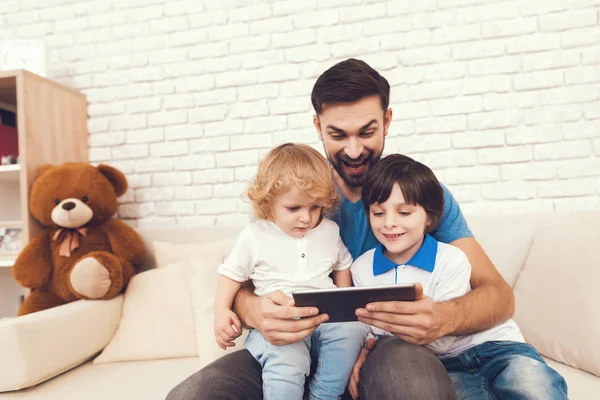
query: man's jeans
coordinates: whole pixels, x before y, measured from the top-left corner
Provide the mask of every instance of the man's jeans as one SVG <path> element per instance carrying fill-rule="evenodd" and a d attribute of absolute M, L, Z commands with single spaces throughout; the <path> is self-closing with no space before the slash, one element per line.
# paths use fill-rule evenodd
<path fill-rule="evenodd" d="M 507 341 L 485 342 L 468 350 L 456 357 L 441 360 L 447 370 L 449 375 L 453 382 L 459 399 L 537 399 L 544 400 L 567 399 L 567 386 L 565 380 L 554 370 L 546 364 L 535 348 L 527 344 Z"/>
<path fill-rule="evenodd" d="M 443 366 L 433 352 L 424 347 L 407 343 L 396 337 L 387 337 L 378 341 L 375 349 L 371 351 L 361 371 L 359 387 L 361 400 L 398 400 L 402 399 L 421 400 L 450 400 L 456 398 L 452 384 Z M 262 400 L 262 371 L 260 365 L 246 349 L 226 355 L 189 377 L 174 388 L 167 396 L 167 400 Z M 289 400 L 300 400 L 290 396 Z M 346 393 L 344 399 L 351 399 Z"/>
<path fill-rule="evenodd" d="M 263 394 L 265 400 L 275 400 L 302 399 L 305 387 L 305 382 L 311 371 L 311 360 L 317 360 L 316 370 L 308 382 L 309 399 L 336 400 L 340 398 L 345 391 L 353 366 L 364 343 L 368 332 L 368 326 L 358 322 L 340 323 L 322 324 L 313 333 L 303 340 L 284 346 L 275 346 L 266 341 L 257 330 L 251 330 L 245 344 L 246 348 L 262 366 Z"/>

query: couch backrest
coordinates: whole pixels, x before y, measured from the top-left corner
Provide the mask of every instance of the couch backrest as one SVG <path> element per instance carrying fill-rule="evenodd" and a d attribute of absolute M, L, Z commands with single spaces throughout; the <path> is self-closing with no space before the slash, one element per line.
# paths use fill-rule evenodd
<path fill-rule="evenodd" d="M 505 280 L 513 287 L 520 271 L 524 264 L 535 235 L 536 230 L 542 225 L 546 225 L 550 222 L 555 226 L 560 227 L 564 222 L 579 218 L 584 220 L 592 216 L 598 216 L 600 212 L 580 212 L 572 213 L 534 214 L 524 215 L 467 215 L 466 219 L 475 237 L 488 255 Z M 181 243 L 193 243 L 204 244 L 236 236 L 241 230 L 245 221 L 240 221 L 240 225 L 196 227 L 148 228 L 142 228 L 137 230 L 144 240 L 149 256 L 141 270 L 147 270 L 156 266 L 152 241 L 159 241 Z"/>
<path fill-rule="evenodd" d="M 242 225 L 237 226 L 218 226 L 196 227 L 149 228 L 145 228 L 137 229 L 143 240 L 148 253 L 148 257 L 144 265 L 142 266 L 141 271 L 147 270 L 156 267 L 156 263 L 153 242 L 156 241 L 190 244 L 196 243 L 203 244 L 232 237 L 235 238 L 242 229 Z"/>
<path fill-rule="evenodd" d="M 600 332 L 600 297 L 598 293 L 598 283 L 600 279 L 600 212 L 561 214 L 549 216 L 538 225 L 533 242 L 518 278 L 514 287 L 516 311 L 514 318 L 519 325 L 527 341 L 535 347 L 541 354 L 566 364 L 600 376 L 600 342 L 597 337 Z"/>
<path fill-rule="evenodd" d="M 535 216 L 527 215 L 497 216 L 474 216 L 466 216 L 470 228 L 477 240 L 507 283 L 513 287 L 526 258 L 533 239 L 538 220 Z"/>
<path fill-rule="evenodd" d="M 523 215 L 493 215 L 489 216 L 473 215 L 465 216 L 474 235 L 488 255 L 505 280 L 513 287 L 526 261 L 533 242 L 540 231 L 549 229 L 564 230 L 565 236 L 577 225 L 574 221 L 585 221 L 600 218 L 600 212 L 593 211 L 589 212 L 557 213 L 546 213 Z M 561 262 L 567 260 L 555 260 Z M 569 229 L 562 228 L 569 226 Z"/>

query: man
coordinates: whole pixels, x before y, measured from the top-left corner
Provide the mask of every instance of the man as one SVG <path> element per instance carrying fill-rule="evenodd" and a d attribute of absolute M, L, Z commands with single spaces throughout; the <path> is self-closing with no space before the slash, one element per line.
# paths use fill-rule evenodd
<path fill-rule="evenodd" d="M 355 368 L 357 372 L 351 382 L 353 397 L 359 392 L 362 399 L 455 399 L 453 387 L 443 366 L 434 354 L 422 346 L 446 335 L 461 335 L 482 331 L 510 318 L 514 311 L 514 298 L 510 287 L 506 284 L 469 230 L 458 205 L 448 190 L 444 188 L 445 201 L 443 218 L 433 235 L 437 239 L 460 248 L 466 253 L 472 266 L 471 283 L 472 291 L 463 297 L 443 303 L 436 303 L 424 295 L 412 303 L 396 302 L 376 304 L 375 310 L 364 311 L 360 316 L 370 323 L 395 333 L 394 337 L 386 338 L 374 347 L 372 342 L 366 344 Z M 319 77 L 313 88 L 312 101 L 315 111 L 314 124 L 322 142 L 336 182 L 343 199 L 341 207 L 333 218 L 339 224 L 343 241 L 355 258 L 378 244 L 369 228 L 361 200 L 361 189 L 365 174 L 381 157 L 392 116 L 389 106 L 390 87 L 387 80 L 363 61 L 350 59 L 332 66 Z M 247 327 L 258 329 L 269 342 L 276 345 L 283 345 L 301 340 L 312 333 L 328 316 L 319 314 L 317 309 L 294 307 L 292 300 L 279 291 L 262 298 L 254 296 L 251 287 L 239 291 L 235 301 L 235 310 Z M 246 350 L 225 356 L 190 377 L 173 389 L 167 399 L 262 399 L 261 367 Z M 355 385 L 360 366 L 360 385 Z"/>

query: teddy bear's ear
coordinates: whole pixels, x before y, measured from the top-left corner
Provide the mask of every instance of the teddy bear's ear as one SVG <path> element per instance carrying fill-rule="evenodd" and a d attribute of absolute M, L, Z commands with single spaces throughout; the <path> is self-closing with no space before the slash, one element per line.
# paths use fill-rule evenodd
<path fill-rule="evenodd" d="M 117 197 L 122 196 L 126 192 L 128 188 L 128 184 L 127 180 L 125 176 L 122 172 L 115 168 L 104 164 L 100 164 L 97 168 L 99 172 L 107 178 L 111 183 L 115 190 Z"/>

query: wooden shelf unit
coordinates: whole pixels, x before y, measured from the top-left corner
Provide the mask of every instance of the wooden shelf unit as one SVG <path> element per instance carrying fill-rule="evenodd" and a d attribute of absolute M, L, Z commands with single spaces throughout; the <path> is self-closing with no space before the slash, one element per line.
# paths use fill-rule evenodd
<path fill-rule="evenodd" d="M 43 229 L 28 212 L 29 196 L 33 182 L 37 178 L 39 169 L 43 165 L 75 161 L 88 162 L 87 104 L 85 96 L 76 90 L 24 70 L 0 71 L 0 109 L 16 112 L 19 156 L 19 165 L 0 166 L 0 228 L 15 223 L 20 223 L 24 245 Z M 14 316 L 20 295 L 23 291 L 12 278 L 10 271 L 14 257 L 0 255 L 0 317 Z"/>

